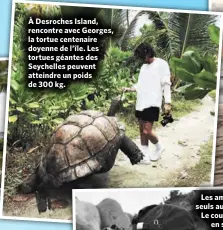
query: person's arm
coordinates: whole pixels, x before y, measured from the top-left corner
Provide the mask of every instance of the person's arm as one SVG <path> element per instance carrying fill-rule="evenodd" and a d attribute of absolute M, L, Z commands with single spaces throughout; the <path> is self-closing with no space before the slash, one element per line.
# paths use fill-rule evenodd
<path fill-rule="evenodd" d="M 169 84 L 164 84 L 163 89 L 164 94 L 165 104 L 171 104 L 171 85 Z"/>
<path fill-rule="evenodd" d="M 136 92 L 136 90 L 133 86 L 132 88 L 123 88 L 123 91 L 126 92 Z"/>
<path fill-rule="evenodd" d="M 136 92 L 137 90 L 137 84 L 135 84 L 130 88 L 126 88 L 128 87 L 123 88 L 123 91 L 126 92 Z"/>
<path fill-rule="evenodd" d="M 169 113 L 171 110 L 171 101 L 172 103 L 171 96 L 171 78 L 170 69 L 168 63 L 165 63 L 163 70 L 163 76 L 161 84 L 162 84 L 163 92 L 164 99 L 165 105 L 164 104 L 165 113 Z"/>

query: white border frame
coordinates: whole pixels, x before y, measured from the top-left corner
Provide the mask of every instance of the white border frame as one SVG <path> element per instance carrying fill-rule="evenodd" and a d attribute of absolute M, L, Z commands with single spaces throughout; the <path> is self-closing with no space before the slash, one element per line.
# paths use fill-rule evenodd
<path fill-rule="evenodd" d="M 0 61 L 8 61 L 10 59 L 7 57 L 0 57 Z"/>
<path fill-rule="evenodd" d="M 13 0 L 11 15 L 11 22 L 10 41 L 9 58 L 8 81 L 7 89 L 6 106 L 5 126 L 4 135 L 4 147 L 3 151 L 2 174 L 2 179 L 1 186 L 2 188 L 0 204 L 0 215 L 2 219 L 20 220 L 33 221 L 47 222 L 68 223 L 72 223 L 72 221 L 62 220 L 56 219 L 34 218 L 10 216 L 3 216 L 4 190 L 4 185 L 6 162 L 7 136 L 8 124 L 9 101 L 10 95 L 11 72 L 12 60 L 12 50 L 13 44 L 14 26 L 15 4 L 18 3 L 31 4 L 52 5 L 61 6 L 59 5 L 68 6 L 75 6 L 97 8 L 123 9 L 138 10 L 142 10 L 164 12 L 172 12 L 198 14 L 203 14 L 220 16 L 221 23 L 220 28 L 220 40 L 218 62 L 218 71 L 216 92 L 215 115 L 213 145 L 212 160 L 211 181 L 210 181 L 213 186 L 214 178 L 214 173 L 213 175 L 214 170 L 216 143 L 217 127 L 218 109 L 219 89 L 220 83 L 221 55 L 222 43 L 223 17 L 223 13 L 217 12 L 210 12 L 190 10 L 163 9 L 161 8 L 136 7 L 129 6 L 113 5 L 90 4 L 74 3 L 52 2 L 33 1 L 19 0 Z M 184 188 L 189 188 L 188 186 Z"/>
<path fill-rule="evenodd" d="M 187 191 L 188 189 L 188 192 L 195 190 L 201 190 L 199 191 L 206 190 L 215 190 L 213 191 L 219 190 L 223 190 L 223 187 L 170 187 L 166 188 L 129 188 L 111 189 L 88 189 L 84 190 L 74 189 L 72 191 L 72 197 L 73 223 L 73 230 L 76 230 L 76 209 L 75 200 L 76 194 L 81 193 L 89 193 L 88 196 L 91 196 L 91 192 L 98 193 L 105 193 L 105 195 L 107 191 L 112 192 L 121 192 L 125 192 L 126 194 L 126 196 L 128 196 L 127 192 L 134 192 L 136 191 L 141 192 L 139 191 L 145 192 L 149 192 L 168 191 L 182 190 Z M 129 196 L 130 198 L 131 200 L 131 196 Z M 146 203 L 145 206 L 143 207 L 146 207 Z M 152 196 L 151 199 L 152 201 Z M 83 201 L 85 200 L 80 200 Z M 139 209 L 138 212 L 140 211 Z"/>
<path fill-rule="evenodd" d="M 0 57 L 0 62 L 3 61 L 8 61 L 9 64 L 9 58 L 7 57 Z M 2 183 L 0 186 L 0 195 L 1 197 L 2 188 L 1 190 L 2 185 L 1 187 Z M 3 169 L 3 164 L 4 166 L 3 161 L 3 157 L 2 160 L 2 171 Z M 6 92 L 6 96 L 7 98 L 8 93 L 6 90 L 5 94 Z M 5 109 L 5 116 L 3 117 L 6 117 L 6 108 Z M 6 98 L 5 105 L 6 106 L 7 102 L 7 100 Z M 8 78 L 7 80 L 8 83 Z M 4 131 L 5 133 L 5 128 Z M 8 77 L 8 73 L 7 76 Z M 2 122 L 4 122 L 3 120 Z M 4 143 L 3 144 L 4 146 Z M 3 155 L 4 157 L 4 154 Z"/>
<path fill-rule="evenodd" d="M 208 10 L 211 11 L 212 11 L 212 1 L 214 0 L 208 0 Z"/>

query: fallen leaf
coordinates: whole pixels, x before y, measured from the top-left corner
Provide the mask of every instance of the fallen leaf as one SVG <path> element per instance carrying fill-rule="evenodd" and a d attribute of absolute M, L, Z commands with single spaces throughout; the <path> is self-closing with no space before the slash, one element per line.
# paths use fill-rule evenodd
<path fill-rule="evenodd" d="M 28 195 L 16 195 L 12 197 L 12 200 L 16 202 L 24 202 L 29 200 L 33 198 L 34 198 L 35 195 L 34 194 L 30 194 Z"/>
<path fill-rule="evenodd" d="M 60 199 L 61 200 L 56 200 L 52 201 L 52 208 L 54 209 L 58 208 L 56 209 L 63 209 L 67 207 L 68 205 L 68 201 Z"/>
<path fill-rule="evenodd" d="M 27 153 L 27 154 L 31 154 L 32 153 L 40 147 L 38 146 L 35 147 L 30 149 L 29 150 Z"/>

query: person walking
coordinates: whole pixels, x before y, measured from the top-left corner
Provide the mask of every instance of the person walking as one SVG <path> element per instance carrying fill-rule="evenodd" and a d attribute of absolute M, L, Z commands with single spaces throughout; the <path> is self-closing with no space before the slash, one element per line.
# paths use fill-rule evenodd
<path fill-rule="evenodd" d="M 160 110 L 162 106 L 163 95 L 165 100 L 164 109 L 164 113 L 168 114 L 171 110 L 171 78 L 170 69 L 168 63 L 164 60 L 160 58 L 155 57 L 155 52 L 153 48 L 150 44 L 142 43 L 135 49 L 134 54 L 137 57 L 142 59 L 144 63 L 141 68 L 139 73 L 138 82 L 131 88 L 123 88 L 124 92 L 137 92 L 137 97 L 135 109 L 135 115 L 139 122 L 140 137 L 141 143 L 141 149 L 145 156 L 142 162 L 148 164 L 152 161 L 158 161 L 161 157 L 161 155 L 164 149 L 153 129 L 154 122 L 157 122 L 159 119 Z M 155 151 L 150 153 L 149 149 L 149 141 L 155 145 Z"/>

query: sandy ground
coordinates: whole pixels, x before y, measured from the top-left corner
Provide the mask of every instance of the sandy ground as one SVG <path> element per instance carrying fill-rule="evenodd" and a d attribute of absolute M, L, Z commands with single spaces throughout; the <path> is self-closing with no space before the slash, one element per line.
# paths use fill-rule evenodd
<path fill-rule="evenodd" d="M 211 2 L 210 7 L 211 5 L 211 10 L 214 11 L 223 11 L 223 1 L 221 0 L 208 0 Z"/>
<path fill-rule="evenodd" d="M 165 127 L 160 128 L 156 133 L 158 134 L 161 143 L 165 149 L 160 160 L 157 164 L 145 165 L 139 165 L 131 166 L 123 155 L 118 156 L 122 159 L 116 162 L 116 166 L 110 171 L 110 181 L 109 183 L 111 187 L 153 187 L 174 186 L 174 184 L 170 185 L 166 178 L 174 172 L 179 172 L 178 177 L 182 179 L 186 177 L 185 173 L 185 169 L 194 166 L 199 161 L 200 155 L 199 150 L 201 145 L 208 141 L 213 133 L 214 123 L 214 116 L 211 116 L 210 111 L 214 109 L 214 103 L 210 97 L 206 97 L 203 101 L 203 105 L 193 112 L 177 121 Z M 141 141 L 137 140 L 135 141 L 138 143 Z M 153 146 L 151 146 L 151 150 L 153 151 Z"/>
<path fill-rule="evenodd" d="M 214 102 L 210 97 L 206 97 L 203 101 L 202 105 L 195 111 L 166 127 L 159 128 L 156 132 L 160 138 L 160 141 L 165 148 L 161 159 L 157 164 L 143 165 L 138 165 L 132 166 L 126 156 L 120 152 L 116 161 L 115 165 L 109 173 L 94 176 L 94 187 L 99 188 L 111 187 L 116 188 L 139 187 L 154 187 L 173 186 L 169 183 L 167 178 L 170 178 L 171 174 L 178 172 L 178 180 L 187 177 L 185 169 L 194 166 L 199 161 L 200 155 L 199 150 L 201 145 L 205 143 L 213 135 L 214 121 L 214 116 L 211 116 L 210 111 L 214 110 Z M 3 215 L 8 216 L 15 216 L 35 218 L 48 218 L 68 220 L 72 220 L 72 210 L 71 208 L 72 202 L 70 189 L 74 186 L 70 185 L 65 188 L 52 192 L 54 200 L 54 210 L 39 214 L 36 207 L 35 198 L 33 195 L 27 196 L 21 196 L 19 195 L 12 198 L 10 200 L 5 198 L 4 203 L 4 211 Z M 58 199 L 67 200 L 61 204 Z M 135 143 L 139 143 L 138 139 Z"/>

